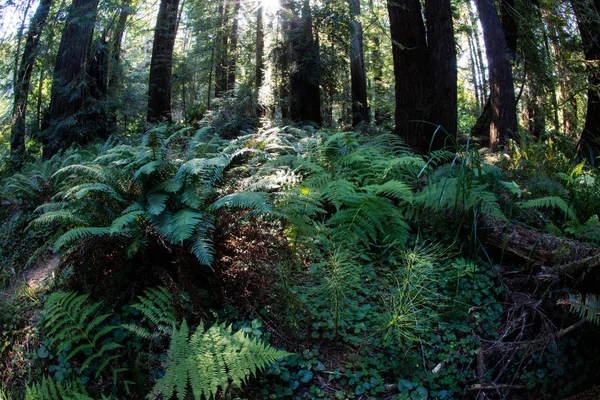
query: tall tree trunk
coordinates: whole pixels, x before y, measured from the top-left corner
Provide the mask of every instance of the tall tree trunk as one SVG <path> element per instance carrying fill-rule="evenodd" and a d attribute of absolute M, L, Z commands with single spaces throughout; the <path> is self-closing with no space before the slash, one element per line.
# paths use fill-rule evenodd
<path fill-rule="evenodd" d="M 58 50 L 54 72 L 49 114 L 50 127 L 44 134 L 44 157 L 48 158 L 57 153 L 60 149 L 65 148 L 74 143 L 85 143 L 91 139 L 80 129 L 72 129 L 79 124 L 75 116 L 81 109 L 88 94 L 87 89 L 87 66 L 98 4 L 98 0 L 74 0 L 70 7 Z M 63 123 L 68 119 L 75 119 L 67 124 Z"/>
<path fill-rule="evenodd" d="M 421 121 L 427 121 L 429 117 L 429 99 L 424 89 L 428 87 L 428 59 L 425 26 L 423 19 L 419 0 L 388 0 L 387 4 L 389 14 L 394 66 L 395 88 L 395 133 L 406 140 L 412 149 L 421 153 L 426 152 L 428 145 L 424 133 L 424 129 L 430 129 Z"/>
<path fill-rule="evenodd" d="M 16 86 L 18 82 L 19 68 L 19 59 L 21 55 L 22 38 L 28 13 L 31 6 L 32 0 L 27 0 L 26 6 L 23 15 L 20 26 L 18 30 L 16 35 L 17 43 L 17 48 L 15 54 L 14 60 L 13 75 L 13 87 L 17 87 Z"/>
<path fill-rule="evenodd" d="M 258 105 L 257 112 L 258 117 L 263 117 L 264 112 L 259 102 L 259 96 L 260 90 L 263 84 L 264 70 L 264 29 L 263 14 L 264 10 L 263 3 L 259 2 L 257 13 L 256 43 L 255 72 L 255 80 L 256 104 Z"/>
<path fill-rule="evenodd" d="M 218 9 L 219 17 L 217 27 L 217 38 L 215 75 L 215 98 L 221 97 L 221 92 L 227 90 L 227 76 L 228 72 L 227 63 L 227 52 L 229 36 L 228 28 L 229 0 L 220 0 Z"/>
<path fill-rule="evenodd" d="M 320 125 L 322 121 L 319 79 L 319 47 L 313 36 L 312 27 L 312 17 L 310 5 L 308 0 L 303 0 L 301 16 L 292 15 L 287 34 L 291 49 L 291 54 L 294 65 L 291 69 L 290 76 L 290 116 L 292 120 L 301 121 L 313 121 Z"/>
<path fill-rule="evenodd" d="M 356 19 L 360 14 L 360 0 L 348 0 L 350 11 L 351 20 L 350 25 L 350 65 L 352 97 L 352 126 L 355 127 L 362 122 L 369 122 L 369 111 L 368 107 L 365 68 L 364 63 L 363 40 L 363 35 L 362 24 Z"/>
<path fill-rule="evenodd" d="M 514 138 L 517 132 L 517 126 L 516 105 L 514 92 L 513 79 L 506 42 L 496 7 L 493 0 L 476 0 L 483 32 L 487 57 L 490 80 L 490 102 L 492 114 L 489 136 L 490 149 L 494 150 L 497 145 L 505 144 L 509 138 Z"/>
<path fill-rule="evenodd" d="M 487 102 L 488 94 L 488 83 L 483 55 L 483 47 L 481 43 L 477 21 L 471 3 L 472 0 L 466 0 L 465 3 L 467 8 L 468 16 L 472 30 L 473 36 L 475 43 L 475 48 L 477 55 L 478 69 L 481 75 L 480 75 L 482 86 L 482 96 L 481 101 L 483 105 Z"/>
<path fill-rule="evenodd" d="M 451 2 L 450 0 L 426 0 L 427 40 L 428 38 L 429 60 L 430 66 L 428 84 L 431 89 L 431 102 L 432 114 L 429 118 L 431 122 L 441 127 L 431 138 L 427 137 L 430 142 L 425 144 L 433 150 L 452 145 L 456 137 L 458 124 L 457 101 L 457 57 L 454 36 Z"/>
<path fill-rule="evenodd" d="M 457 120 L 457 90 L 456 86 L 457 67 L 451 8 L 449 0 L 426 0 L 427 32 L 424 23 L 419 0 L 388 0 L 391 36 L 393 45 L 394 70 L 396 89 L 396 111 L 395 118 L 396 124 L 395 133 L 404 138 L 414 151 L 421 153 L 442 148 L 448 144 L 448 136 L 456 136 Z"/>
<path fill-rule="evenodd" d="M 24 162 L 25 154 L 26 114 L 26 110 L 33 66 L 38 52 L 40 38 L 46 22 L 53 0 L 41 0 L 31 22 L 27 35 L 20 66 L 15 83 L 15 92 L 11 123 L 11 135 L 10 142 L 11 146 L 10 157 L 10 165 L 13 170 L 19 170 Z"/>
<path fill-rule="evenodd" d="M 586 119 L 585 125 L 578 146 L 578 155 L 591 161 L 592 165 L 596 165 L 596 160 L 600 155 L 600 67 L 598 63 L 600 62 L 600 0 L 572 0 L 572 4 L 576 15 L 582 41 L 588 76 L 588 97 Z"/>
<path fill-rule="evenodd" d="M 500 10 L 501 25 L 503 30 L 508 51 L 508 54 L 511 60 L 515 59 L 517 51 L 518 25 L 515 16 L 516 11 L 515 8 L 515 0 L 500 0 L 501 5 Z"/>
<path fill-rule="evenodd" d="M 147 121 L 151 123 L 156 123 L 166 121 L 171 122 L 172 118 L 171 111 L 171 78 L 173 51 L 175 42 L 178 12 L 179 0 L 161 0 L 155 30 L 150 71 L 148 98 L 148 108 Z"/>
<path fill-rule="evenodd" d="M 227 86 L 227 90 L 235 90 L 236 74 L 236 63 L 238 55 L 237 52 L 238 37 L 239 33 L 238 16 L 240 8 L 241 0 L 235 0 L 233 10 L 231 34 L 230 43 L 228 51 L 228 63 Z"/>
<path fill-rule="evenodd" d="M 117 122 L 117 114 L 119 106 L 117 99 L 119 95 L 123 82 L 123 75 L 121 57 L 122 42 L 126 27 L 128 18 L 132 11 L 130 0 L 126 0 L 122 6 L 119 14 L 119 18 L 110 42 L 109 48 L 110 54 L 108 69 L 108 76 L 107 93 L 111 103 L 108 108 L 109 130 L 116 130 Z"/>

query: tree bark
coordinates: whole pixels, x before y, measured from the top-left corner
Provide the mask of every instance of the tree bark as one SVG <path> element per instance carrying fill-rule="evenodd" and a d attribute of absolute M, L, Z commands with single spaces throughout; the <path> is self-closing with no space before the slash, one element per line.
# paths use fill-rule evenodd
<path fill-rule="evenodd" d="M 257 97 L 263 83 L 264 71 L 264 31 L 263 12 L 264 8 L 262 2 L 258 5 L 257 14 L 256 42 L 255 80 L 255 86 Z"/>
<path fill-rule="evenodd" d="M 237 50 L 239 30 L 239 25 L 238 16 L 240 8 L 241 0 L 236 0 L 233 9 L 233 17 L 231 32 L 230 45 L 227 53 L 228 55 L 228 59 L 227 90 L 234 90 L 236 81 L 236 63 L 238 55 Z"/>
<path fill-rule="evenodd" d="M 490 103 L 492 111 L 492 118 L 490 126 L 489 138 L 490 150 L 494 150 L 497 146 L 506 144 L 507 140 L 516 136 L 517 130 L 516 102 L 514 93 L 513 80 L 509 54 L 499 17 L 493 0 L 476 0 L 482 26 L 488 63 L 490 82 Z"/>
<path fill-rule="evenodd" d="M 428 85 L 427 79 L 428 73 L 428 59 L 425 27 L 419 0 L 388 0 L 387 4 L 390 22 L 395 83 L 395 128 L 394 133 L 403 138 L 411 148 L 417 152 L 422 153 L 427 150 L 427 141 L 423 130 L 431 128 L 424 125 L 422 121 L 427 121 L 430 115 L 429 106 L 429 98 L 424 90 Z"/>
<path fill-rule="evenodd" d="M 109 49 L 110 55 L 109 59 L 108 72 L 107 95 L 111 101 L 108 108 L 109 130 L 116 130 L 117 122 L 117 113 L 120 105 L 117 99 L 123 83 L 123 75 L 121 57 L 122 42 L 126 27 L 128 18 L 132 11 L 130 0 L 126 0 L 121 7 L 118 21 L 110 42 Z"/>
<path fill-rule="evenodd" d="M 217 27 L 217 38 L 215 76 L 215 98 L 221 97 L 221 92 L 227 90 L 227 52 L 229 36 L 228 27 L 229 0 L 220 0 L 218 9 L 219 17 Z"/>
<path fill-rule="evenodd" d="M 313 36 L 312 27 L 312 17 L 310 5 L 308 0 L 303 0 L 301 16 L 297 13 L 290 16 L 288 35 L 293 63 L 290 74 L 290 119 L 297 121 L 312 121 L 320 125 L 322 123 L 320 91 L 319 82 L 320 77 L 319 70 L 319 47 Z M 287 6 L 293 9 L 293 5 L 288 2 Z"/>
<path fill-rule="evenodd" d="M 456 136 L 457 122 L 457 65 L 450 0 L 426 0 L 427 31 L 424 23 L 419 0 L 388 0 L 387 4 L 390 18 L 390 28 L 393 47 L 396 104 L 395 117 L 396 124 L 395 133 L 402 137 L 416 153 L 423 153 L 440 149 L 451 144 L 448 139 Z"/>
<path fill-rule="evenodd" d="M 151 123 L 157 123 L 165 121 L 172 122 L 171 107 L 171 78 L 173 51 L 175 42 L 178 12 L 179 0 L 161 0 L 155 31 L 150 71 L 148 98 L 148 108 L 147 121 Z"/>
<path fill-rule="evenodd" d="M 27 35 L 20 66 L 15 83 L 15 92 L 11 123 L 11 136 L 10 140 L 11 148 L 9 161 L 11 169 L 15 170 L 19 170 L 24 162 L 25 154 L 26 118 L 26 112 L 33 65 L 37 56 L 41 34 L 46 24 L 47 17 L 54 0 L 41 0 L 31 22 Z"/>
<path fill-rule="evenodd" d="M 457 57 L 455 44 L 451 0 L 426 0 L 427 33 L 429 56 L 429 64 L 432 66 L 427 84 L 431 86 L 431 94 L 432 114 L 429 118 L 431 122 L 442 128 L 434 131 L 431 138 L 427 137 L 428 141 L 427 146 L 433 150 L 440 149 L 454 144 L 457 132 L 458 123 L 457 102 Z"/>
<path fill-rule="evenodd" d="M 582 41 L 588 76 L 588 100 L 585 126 L 581 135 L 578 146 L 578 155 L 583 158 L 590 160 L 591 164 L 595 166 L 597 158 L 600 157 L 600 45 L 600 0 L 572 0 L 572 4 L 576 15 Z"/>
<path fill-rule="evenodd" d="M 356 19 L 360 14 L 360 0 L 348 0 L 350 11 L 351 20 L 350 25 L 350 62 L 351 80 L 352 102 L 352 126 L 355 127 L 362 122 L 370 122 L 367 98 L 366 76 L 365 73 L 363 43 L 363 35 L 362 24 Z"/>
<path fill-rule="evenodd" d="M 58 50 L 54 72 L 49 114 L 50 127 L 44 134 L 44 157 L 48 159 L 60 150 L 69 146 L 73 143 L 84 143 L 90 140 L 85 131 L 79 128 L 76 114 L 81 111 L 85 100 L 88 95 L 87 86 L 87 66 L 98 4 L 98 0 L 74 0 L 70 7 Z"/>

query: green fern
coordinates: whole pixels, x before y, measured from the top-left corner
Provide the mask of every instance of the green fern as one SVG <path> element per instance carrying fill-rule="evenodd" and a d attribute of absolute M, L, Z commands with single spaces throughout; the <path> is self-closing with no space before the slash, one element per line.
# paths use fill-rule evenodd
<path fill-rule="evenodd" d="M 556 196 L 548 196 L 529 200 L 519 203 L 522 208 L 556 208 L 562 211 L 565 215 L 567 217 L 572 220 L 576 220 L 577 218 L 572 208 L 563 198 Z"/>
<path fill-rule="evenodd" d="M 157 334 L 166 334 L 171 335 L 176 325 L 175 311 L 171 294 L 168 290 L 162 287 L 144 289 L 144 296 L 137 296 L 140 302 L 132 305 L 133 308 L 141 312 L 152 324 L 152 328 L 159 332 Z M 156 336 L 147 329 L 141 326 L 127 323 L 124 327 L 139 336 L 146 339 Z"/>
<path fill-rule="evenodd" d="M 57 353 L 65 352 L 66 356 L 65 361 L 69 360 L 78 355 L 85 354 L 86 358 L 80 366 L 80 373 L 89 367 L 93 367 L 96 372 L 95 376 L 98 377 L 109 364 L 120 356 L 114 351 L 121 346 L 116 343 L 103 341 L 118 327 L 105 324 L 111 314 L 96 315 L 102 303 L 85 304 L 89 295 L 78 295 L 73 292 L 63 292 L 59 291 L 50 295 L 44 308 L 44 326 L 51 345 L 56 348 Z"/>
<path fill-rule="evenodd" d="M 291 355 L 285 351 L 277 350 L 262 342 L 250 338 L 241 330 L 235 333 L 232 332 L 231 326 L 215 325 L 205 331 L 202 321 L 191 336 L 185 320 L 179 329 L 175 329 L 172 333 L 165 373 L 157 382 L 147 398 L 154 398 L 159 395 L 169 399 L 175 395 L 178 399 L 184 399 L 188 394 L 189 387 L 195 399 L 208 398 L 214 398 L 219 390 L 224 390 L 231 384 L 239 386 L 246 382 L 247 377 L 255 374 L 277 359 Z"/>
<path fill-rule="evenodd" d="M 596 325 L 600 325 L 600 296 L 596 294 L 588 294 L 583 298 L 580 296 L 575 296 L 569 295 L 568 303 L 570 307 L 571 312 L 578 314 L 581 318 L 585 318 Z"/>
<path fill-rule="evenodd" d="M 47 377 L 43 377 L 41 381 L 26 385 L 25 392 L 25 400 L 92 400 L 94 399 L 88 396 L 84 386 L 80 382 L 76 381 L 59 382 Z M 107 399 L 103 395 L 101 399 Z"/>
<path fill-rule="evenodd" d="M 60 236 L 56 241 L 54 245 L 54 250 L 58 251 L 65 246 L 81 240 L 85 238 L 89 238 L 97 236 L 101 236 L 110 234 L 112 228 L 108 227 L 81 227 L 69 231 Z"/>

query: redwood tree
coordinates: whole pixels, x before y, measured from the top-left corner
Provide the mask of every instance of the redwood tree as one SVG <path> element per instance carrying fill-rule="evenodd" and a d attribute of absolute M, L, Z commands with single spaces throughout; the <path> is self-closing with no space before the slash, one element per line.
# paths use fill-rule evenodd
<path fill-rule="evenodd" d="M 84 143 L 90 140 L 89 133 L 82 127 L 78 118 L 81 112 L 88 93 L 87 88 L 87 67 L 97 11 L 98 0 L 73 0 L 62 33 L 55 65 L 49 113 L 50 128 L 44 133 L 44 157 L 48 158 L 57 153 L 60 149 L 68 147 L 73 143 Z"/>
<path fill-rule="evenodd" d="M 290 69 L 289 76 L 290 90 L 289 94 L 290 100 L 290 119 L 298 121 L 311 121 L 321 124 L 321 105 L 319 79 L 319 46 L 313 35 L 312 15 L 309 0 L 303 0 L 300 14 L 294 1 L 289 1 L 284 4 L 290 14 L 286 29 L 293 64 Z"/>
<path fill-rule="evenodd" d="M 173 52 L 177 30 L 177 25 L 179 0 L 161 0 L 155 29 L 150 71 L 148 97 L 148 106 L 147 121 L 151 123 L 156 123 L 166 121 L 171 122 L 172 118 L 171 111 L 171 79 Z"/>
<path fill-rule="evenodd" d="M 19 170 L 24 161 L 25 153 L 26 117 L 26 111 L 31 78 L 32 70 L 38 51 L 41 34 L 46 24 L 47 17 L 54 0 L 41 0 L 31 22 L 26 39 L 21 62 L 19 68 L 15 85 L 14 103 L 13 107 L 11 123 L 10 154 L 10 166 L 15 170 Z"/>
<path fill-rule="evenodd" d="M 584 128 L 578 146 L 578 154 L 582 157 L 589 159 L 595 165 L 596 158 L 600 157 L 600 68 L 599 64 L 600 60 L 600 0 L 573 0 L 572 4 L 574 8 L 582 41 L 589 83 L 586 120 Z"/>
<path fill-rule="evenodd" d="M 352 102 L 352 123 L 354 127 L 363 122 L 369 122 L 369 112 L 367 100 L 366 78 L 364 62 L 363 41 L 363 35 L 362 24 L 356 19 L 360 14 L 360 0 L 348 0 L 350 11 L 351 20 L 350 25 L 350 60 L 351 80 Z"/>
<path fill-rule="evenodd" d="M 517 125 L 516 105 L 514 92 L 512 71 L 510 63 L 510 56 L 501 22 L 493 0 L 476 0 L 482 27 L 488 64 L 490 88 L 490 94 L 491 122 L 489 132 L 489 139 L 490 149 L 493 150 L 497 145 L 506 143 L 509 138 L 515 137 L 517 130 Z"/>
<path fill-rule="evenodd" d="M 388 8 L 393 51 L 396 99 L 395 122 L 395 133 L 404 138 L 414 151 L 422 153 L 449 145 L 448 139 L 456 135 L 457 120 L 456 99 L 457 68 L 450 0 L 426 0 L 427 30 L 424 23 L 420 0 L 388 0 Z"/>

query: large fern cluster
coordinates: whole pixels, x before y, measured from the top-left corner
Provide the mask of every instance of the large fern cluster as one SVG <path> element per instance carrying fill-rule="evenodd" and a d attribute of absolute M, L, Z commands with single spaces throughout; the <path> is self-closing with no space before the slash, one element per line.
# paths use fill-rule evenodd
<path fill-rule="evenodd" d="M 215 148 L 208 143 L 201 143 L 194 139 L 185 139 L 188 129 L 179 129 L 167 136 L 170 128 L 166 125 L 161 125 L 149 131 L 144 137 L 141 146 L 120 145 L 110 149 L 89 163 L 70 165 L 57 171 L 56 176 L 63 176 L 66 182 L 53 201 L 38 208 L 42 214 L 32 223 L 32 227 L 61 223 L 68 231 L 58 238 L 55 244 L 56 251 L 82 239 L 98 236 L 109 236 L 129 241 L 129 254 L 135 254 L 151 243 L 168 242 L 176 246 L 186 246 L 202 263 L 210 265 L 213 257 L 209 234 L 213 226 L 212 217 L 208 211 L 209 202 L 215 198 L 217 185 L 233 156 L 225 151 L 214 153 Z"/>

